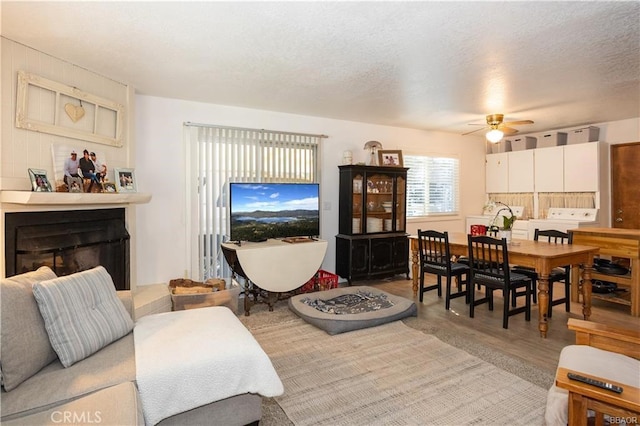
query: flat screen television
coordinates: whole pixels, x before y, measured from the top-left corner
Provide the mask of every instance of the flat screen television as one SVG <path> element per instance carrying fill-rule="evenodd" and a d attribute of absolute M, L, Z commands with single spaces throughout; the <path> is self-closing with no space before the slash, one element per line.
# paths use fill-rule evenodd
<path fill-rule="evenodd" d="M 319 184 L 315 183 L 230 183 L 230 241 L 261 241 L 271 238 L 304 237 L 314 237 L 320 235 L 319 206 Z"/>

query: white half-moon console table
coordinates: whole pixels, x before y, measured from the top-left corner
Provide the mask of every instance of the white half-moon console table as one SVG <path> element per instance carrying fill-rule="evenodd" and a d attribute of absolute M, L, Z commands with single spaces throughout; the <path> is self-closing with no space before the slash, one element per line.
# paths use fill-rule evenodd
<path fill-rule="evenodd" d="M 223 243 L 222 247 L 225 258 L 235 273 L 242 276 L 261 289 L 273 293 L 285 293 L 299 288 L 315 275 L 322 263 L 325 256 L 328 244 L 326 240 L 315 240 L 304 242 L 291 243 L 276 239 L 270 239 L 263 242 L 243 242 L 239 245 L 234 243 Z M 245 293 L 245 314 L 249 315 L 247 300 L 249 295 Z"/>

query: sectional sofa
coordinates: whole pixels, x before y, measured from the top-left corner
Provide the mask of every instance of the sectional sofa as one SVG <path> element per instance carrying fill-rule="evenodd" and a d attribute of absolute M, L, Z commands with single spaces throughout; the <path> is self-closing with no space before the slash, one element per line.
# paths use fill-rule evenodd
<path fill-rule="evenodd" d="M 2 374 L 1 421 L 3 425 L 24 425 L 74 423 L 112 425 L 147 425 L 136 375 L 136 345 L 133 331 L 136 326 L 131 293 L 127 291 L 115 291 L 103 267 L 74 277 L 58 277 L 46 266 L 37 270 L 0 280 L 1 332 L 1 370 Z M 163 419 L 158 424 L 202 424 L 241 425 L 256 423 L 261 419 L 261 394 L 247 392 L 199 406 Z M 82 319 L 78 331 L 65 324 L 65 311 L 57 303 L 65 304 L 72 312 L 85 312 L 103 322 L 101 326 L 81 330 L 90 320 Z M 60 284 L 69 285 L 69 278 L 73 285 L 81 285 L 81 295 L 71 295 L 52 285 Z M 83 332 L 89 334 L 75 342 L 77 347 L 67 348 L 75 335 Z M 88 280 L 89 288 L 82 286 Z M 178 312 L 156 314 L 172 315 Z"/>

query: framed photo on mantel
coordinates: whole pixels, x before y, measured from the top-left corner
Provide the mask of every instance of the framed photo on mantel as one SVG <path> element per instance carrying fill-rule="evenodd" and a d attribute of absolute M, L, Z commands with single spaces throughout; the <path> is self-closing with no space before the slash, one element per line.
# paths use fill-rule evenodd
<path fill-rule="evenodd" d="M 403 159 L 401 150 L 378 150 L 378 161 L 381 166 L 398 167 L 403 167 Z"/>
<path fill-rule="evenodd" d="M 48 179 L 46 170 L 29 168 L 28 171 L 32 186 L 32 191 L 41 192 L 52 192 L 52 187 Z"/>
<path fill-rule="evenodd" d="M 115 176 L 115 180 L 117 191 L 118 192 L 128 193 L 137 192 L 137 188 L 135 176 L 134 169 L 128 168 L 114 168 Z"/>

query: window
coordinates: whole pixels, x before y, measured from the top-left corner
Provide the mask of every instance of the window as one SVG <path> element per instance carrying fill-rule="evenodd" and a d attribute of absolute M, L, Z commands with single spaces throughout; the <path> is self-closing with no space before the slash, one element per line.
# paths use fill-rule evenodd
<path fill-rule="evenodd" d="M 440 157 L 404 155 L 404 166 L 409 168 L 407 179 L 407 218 L 449 214 L 457 214 L 459 210 L 459 159 L 448 157 Z"/>
<path fill-rule="evenodd" d="M 187 192 L 189 209 L 187 229 L 191 263 L 190 277 L 195 280 L 204 280 L 214 277 L 228 277 L 231 273 L 224 259 L 220 244 L 226 240 L 229 233 L 228 222 L 229 182 L 287 182 L 314 183 L 319 182 L 318 170 L 318 147 L 321 136 L 253 129 L 247 129 L 185 123 L 185 133 L 189 175 L 187 179 Z"/>

